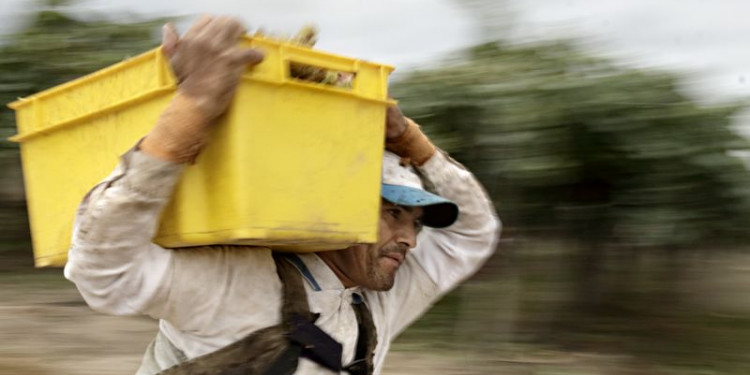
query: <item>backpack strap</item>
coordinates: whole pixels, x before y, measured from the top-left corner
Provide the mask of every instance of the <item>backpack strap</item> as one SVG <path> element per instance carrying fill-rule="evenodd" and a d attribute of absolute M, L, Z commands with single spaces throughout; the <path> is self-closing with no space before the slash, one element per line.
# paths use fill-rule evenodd
<path fill-rule="evenodd" d="M 299 319 L 312 322 L 316 321 L 318 317 L 310 312 L 306 293 L 300 273 L 288 259 L 287 255 L 281 253 L 273 252 L 272 254 L 276 266 L 277 272 L 282 284 L 282 323 L 287 328 L 291 328 L 294 323 Z"/>
<path fill-rule="evenodd" d="M 285 328 L 290 344 L 288 349 L 278 357 L 276 361 L 267 369 L 266 375 L 279 374 L 290 368 L 296 369 L 299 357 L 305 357 L 337 373 L 342 370 L 341 360 L 343 349 L 342 345 L 321 329 L 315 323 L 319 315 L 310 313 L 306 292 L 302 283 L 302 276 L 307 277 L 302 270 L 298 270 L 300 264 L 306 269 L 299 259 L 293 254 L 283 254 L 274 252 L 273 256 L 283 288 L 282 324 Z"/>
<path fill-rule="evenodd" d="M 341 368 L 342 346 L 314 324 L 319 315 L 310 312 L 301 272 L 286 258 L 297 255 L 273 253 L 279 277 L 282 283 L 282 324 L 265 328 L 255 332 L 238 341 L 216 351 L 181 363 L 162 371 L 158 375 L 292 375 L 296 371 L 300 357 L 305 357 L 337 373 L 347 371 L 354 375 L 369 375 L 373 373 L 373 355 L 376 342 L 375 327 L 369 310 L 359 295 L 355 295 L 353 307 L 358 318 L 359 332 L 355 360 L 345 369 Z"/>
<path fill-rule="evenodd" d="M 317 318 L 317 314 L 310 313 L 305 290 L 301 278 L 305 279 L 314 290 L 321 290 L 316 281 L 301 259 L 294 254 L 283 254 L 274 252 L 274 259 L 277 264 L 277 270 L 284 286 L 284 306 L 282 310 L 284 321 L 290 324 L 290 338 L 293 343 L 297 343 L 310 350 L 302 350 L 295 358 L 300 356 L 305 357 L 335 372 L 345 371 L 352 375 L 371 375 L 374 371 L 374 352 L 377 345 L 377 339 L 376 328 L 370 311 L 361 295 L 354 293 L 352 297 L 352 307 L 356 315 L 358 324 L 358 337 L 356 346 L 355 359 L 345 367 L 341 367 L 342 346 L 323 331 L 313 324 Z M 301 312 L 309 314 L 306 323 L 293 317 Z M 289 352 L 279 357 L 279 362 L 284 357 L 293 357 L 295 352 L 290 348 Z M 291 289 L 298 289 L 301 295 L 292 294 Z M 287 279 L 294 279 L 294 284 L 287 284 Z M 291 303 L 292 301 L 301 302 L 302 307 Z M 281 373 L 271 371 L 267 375 Z M 269 370 L 275 367 L 271 366 Z"/>
<path fill-rule="evenodd" d="M 359 294 L 354 294 L 352 306 L 355 312 L 358 323 L 358 338 L 356 348 L 355 360 L 343 369 L 351 375 L 371 375 L 374 371 L 374 352 L 377 345 L 377 339 L 376 328 L 373 321 L 371 312 L 362 298 Z"/>

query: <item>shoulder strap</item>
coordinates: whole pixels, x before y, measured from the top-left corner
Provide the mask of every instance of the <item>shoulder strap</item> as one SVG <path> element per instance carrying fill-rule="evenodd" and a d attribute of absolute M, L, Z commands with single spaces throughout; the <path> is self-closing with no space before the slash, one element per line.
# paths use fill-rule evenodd
<path fill-rule="evenodd" d="M 297 327 L 305 322 L 313 322 L 318 318 L 309 311 L 306 292 L 303 285 L 301 276 L 297 270 L 286 260 L 284 255 L 273 251 L 272 255 L 276 266 L 277 273 L 282 284 L 282 326 L 287 335 L 290 335 Z M 290 340 L 290 345 L 271 362 L 262 375 L 292 374 L 295 372 L 298 366 L 298 361 L 303 351 L 303 346 Z"/>
<path fill-rule="evenodd" d="M 301 272 L 289 260 L 294 254 L 283 254 L 274 252 L 273 256 L 276 264 L 278 273 L 283 285 L 282 324 L 285 328 L 290 343 L 289 347 L 267 370 L 266 375 L 280 374 L 282 369 L 285 371 L 297 368 L 298 357 L 305 357 L 337 373 L 341 371 L 342 367 L 341 361 L 343 348 L 341 344 L 314 324 L 318 316 L 310 312 L 307 300 L 307 295 L 303 285 Z"/>
<path fill-rule="evenodd" d="M 337 373 L 341 371 L 342 346 L 313 323 L 318 317 L 310 312 L 301 274 L 283 255 L 274 253 L 274 259 L 279 277 L 282 283 L 282 324 L 259 330 L 232 344 L 213 352 L 176 365 L 159 373 L 161 375 L 245 375 L 251 374 L 272 375 L 291 375 L 296 371 L 299 357 L 305 357 Z M 354 361 L 365 363 L 364 372 L 349 372 L 354 375 L 363 375 L 372 374 L 372 356 L 375 338 L 371 315 L 365 304 L 361 303 L 361 307 L 355 307 L 360 329 L 360 336 L 357 346 L 357 358 L 365 357 L 365 361 Z"/>
<path fill-rule="evenodd" d="M 273 252 L 277 267 L 277 271 L 284 287 L 284 304 L 282 308 L 283 322 L 287 325 L 292 342 L 296 342 L 309 350 L 297 351 L 292 348 L 284 355 L 279 357 L 279 361 L 287 360 L 292 357 L 306 357 L 334 371 L 338 372 L 342 370 L 341 363 L 342 346 L 312 323 L 317 319 L 316 314 L 310 313 L 302 278 L 305 277 L 314 289 L 320 289 L 300 259 L 293 255 Z M 358 325 L 358 338 L 356 346 L 355 360 L 342 369 L 352 375 L 371 375 L 374 371 L 374 353 L 377 343 L 377 335 L 371 312 L 362 297 L 358 294 L 354 294 L 352 306 L 356 314 Z M 292 345 L 293 348 L 300 345 Z"/>
<path fill-rule="evenodd" d="M 291 328 L 292 320 L 295 316 L 307 321 L 314 322 L 318 317 L 310 312 L 307 299 L 307 296 L 300 273 L 286 258 L 284 254 L 273 252 L 273 256 L 276 266 L 278 275 L 282 283 L 282 323 L 286 328 Z"/>
<path fill-rule="evenodd" d="M 374 352 L 377 345 L 377 334 L 371 312 L 360 295 L 355 294 L 352 306 L 357 317 L 359 334 L 356 346 L 355 360 L 345 367 L 345 371 L 349 372 L 350 375 L 371 375 L 374 371 Z"/>

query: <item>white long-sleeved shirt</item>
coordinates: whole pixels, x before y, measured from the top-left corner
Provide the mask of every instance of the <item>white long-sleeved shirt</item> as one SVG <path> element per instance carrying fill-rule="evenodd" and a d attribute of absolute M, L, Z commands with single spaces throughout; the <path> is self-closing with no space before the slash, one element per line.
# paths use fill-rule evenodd
<path fill-rule="evenodd" d="M 114 172 L 87 194 L 78 210 L 65 276 L 75 283 L 87 303 L 95 310 L 116 315 L 144 314 L 160 320 L 160 333 L 189 358 L 209 353 L 238 340 L 256 330 L 281 323 L 281 284 L 269 249 L 244 246 L 216 246 L 193 249 L 165 249 L 151 242 L 157 228 L 160 213 L 168 201 L 184 166 L 159 160 L 135 149 L 124 155 Z M 443 229 L 426 228 L 418 235 L 416 248 L 410 251 L 397 273 L 394 287 L 389 291 L 383 292 L 346 288 L 322 260 L 313 253 L 298 255 L 315 280 L 305 283 L 310 310 L 321 315 L 316 324 L 343 345 L 343 365 L 354 359 L 358 328 L 351 302 L 353 292 L 362 294 L 372 313 L 378 336 L 375 354 L 375 375 L 381 372 L 391 341 L 440 297 L 475 272 L 494 251 L 499 235 L 500 223 L 486 194 L 472 174 L 439 151 L 419 169 L 436 193 L 455 202 L 461 208 L 458 220 L 450 227 Z M 332 372 L 302 358 L 295 374 L 328 374 Z"/>

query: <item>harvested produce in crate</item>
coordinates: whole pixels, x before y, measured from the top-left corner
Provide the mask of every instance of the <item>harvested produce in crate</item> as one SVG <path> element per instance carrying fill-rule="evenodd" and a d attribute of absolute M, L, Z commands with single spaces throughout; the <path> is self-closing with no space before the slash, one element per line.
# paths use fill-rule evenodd
<path fill-rule="evenodd" d="M 294 78 L 306 81 L 313 82 L 339 87 L 351 88 L 354 76 L 353 72 L 348 72 L 334 71 L 310 65 L 298 63 L 290 63 L 290 75 Z M 282 41 L 286 41 L 304 47 L 312 48 L 318 40 L 318 29 L 313 25 L 307 25 L 302 28 L 292 37 L 282 35 L 278 36 L 273 34 L 268 35 L 262 30 L 258 30 L 255 35 L 261 36 Z"/>

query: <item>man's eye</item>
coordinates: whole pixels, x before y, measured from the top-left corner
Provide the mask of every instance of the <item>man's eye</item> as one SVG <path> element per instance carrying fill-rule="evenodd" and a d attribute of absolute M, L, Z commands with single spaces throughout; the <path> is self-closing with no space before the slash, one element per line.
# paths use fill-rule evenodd
<path fill-rule="evenodd" d="M 394 218 L 398 219 L 400 216 L 401 212 L 399 209 L 393 208 L 392 209 L 388 209 L 387 212 Z"/>
<path fill-rule="evenodd" d="M 414 221 L 414 225 L 417 232 L 419 232 L 422 230 L 423 226 L 422 220 L 420 219 L 418 219 Z"/>

